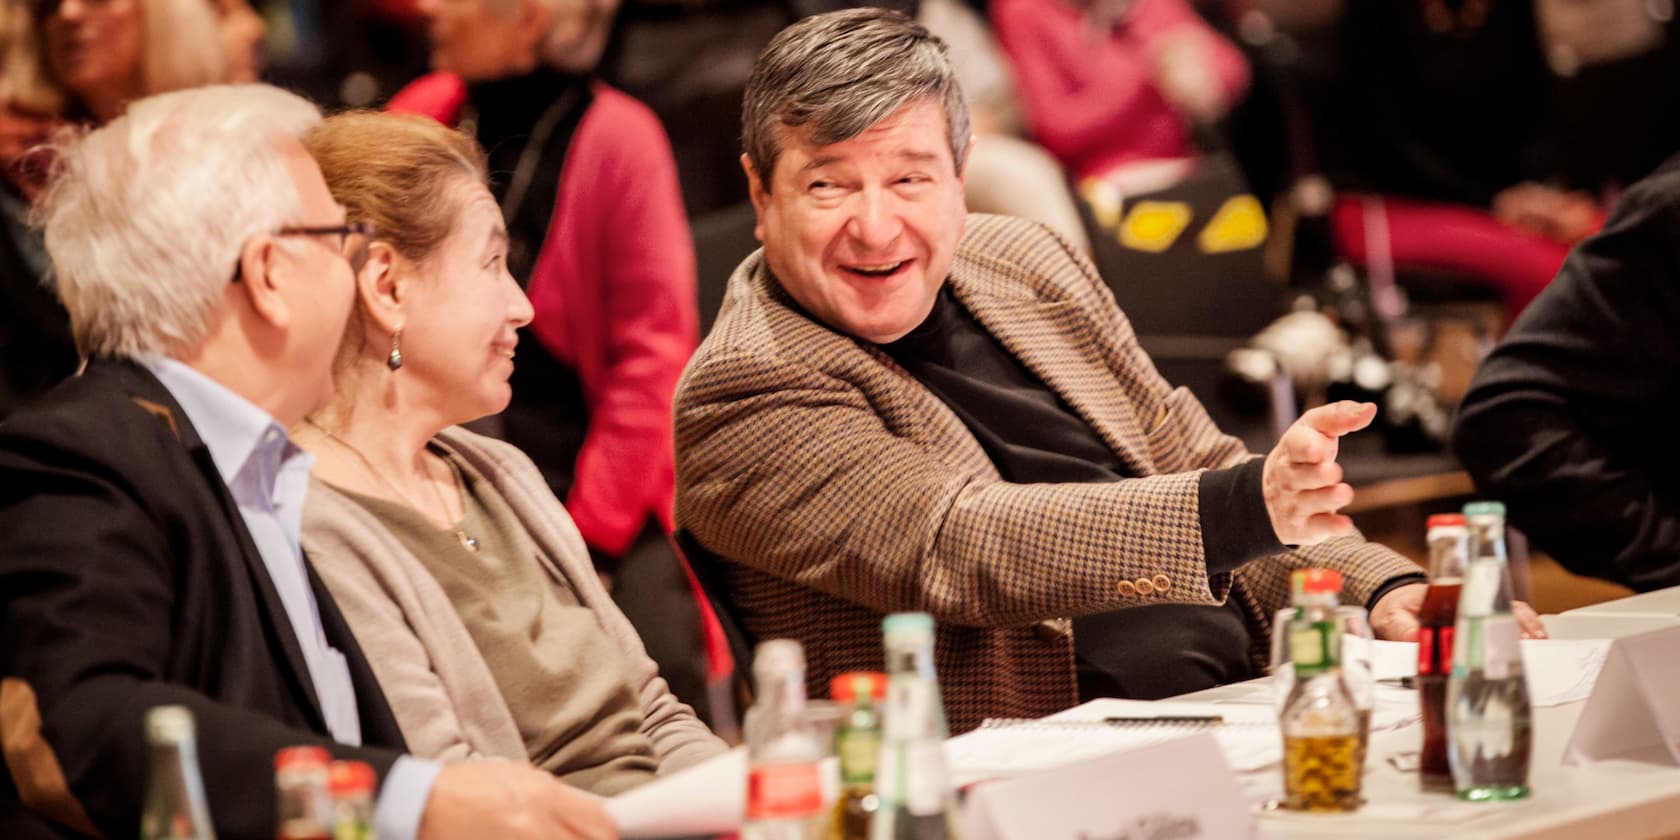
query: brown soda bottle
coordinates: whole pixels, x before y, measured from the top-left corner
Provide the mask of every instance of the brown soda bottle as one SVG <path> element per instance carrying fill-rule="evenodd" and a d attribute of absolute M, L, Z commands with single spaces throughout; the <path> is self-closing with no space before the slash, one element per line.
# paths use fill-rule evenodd
<path fill-rule="evenodd" d="M 1453 636 L 1465 565 L 1469 555 L 1469 538 L 1466 517 L 1460 514 L 1437 514 L 1427 520 L 1427 542 L 1430 556 L 1429 583 L 1419 614 L 1417 685 L 1423 725 L 1423 741 L 1420 765 L 1420 781 L 1424 787 L 1451 789 L 1452 779 L 1448 759 L 1446 711 L 1448 682 L 1452 669 Z"/>
<path fill-rule="evenodd" d="M 326 750 L 315 746 L 301 746 L 281 749 L 276 754 L 277 840 L 332 840 L 332 803 L 329 791 L 329 768 L 331 760 Z"/>

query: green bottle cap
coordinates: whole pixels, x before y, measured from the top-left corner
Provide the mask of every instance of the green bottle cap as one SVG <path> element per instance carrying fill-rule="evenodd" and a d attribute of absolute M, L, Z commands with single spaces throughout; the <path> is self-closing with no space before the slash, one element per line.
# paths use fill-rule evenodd
<path fill-rule="evenodd" d="M 1465 517 L 1478 517 L 1497 516 L 1503 518 L 1506 514 L 1506 508 L 1503 503 L 1496 501 L 1479 501 L 1466 504 L 1463 509 Z"/>
<path fill-rule="evenodd" d="M 882 621 L 882 631 L 884 635 L 892 636 L 903 634 L 932 634 L 934 627 L 934 622 L 930 614 L 923 612 L 891 613 Z"/>

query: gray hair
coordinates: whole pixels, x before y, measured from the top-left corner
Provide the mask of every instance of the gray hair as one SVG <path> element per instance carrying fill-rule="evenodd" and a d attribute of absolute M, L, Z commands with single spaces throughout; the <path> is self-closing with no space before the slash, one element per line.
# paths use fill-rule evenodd
<path fill-rule="evenodd" d="M 536 45 L 537 61 L 541 64 L 569 72 L 585 72 L 593 70 L 598 65 L 621 0 L 491 0 L 489 8 L 495 14 L 507 15 L 517 11 L 523 2 L 533 2 L 546 8 L 551 14 L 550 29 Z M 568 18 L 572 13 L 585 16 L 584 33 L 574 33 L 575 22 Z"/>
<path fill-rule="evenodd" d="M 968 109 L 943 42 L 901 12 L 871 7 L 839 11 L 809 17 L 780 31 L 758 57 L 743 98 L 742 146 L 767 191 L 781 147 L 776 127 L 807 128 L 809 142 L 823 146 L 856 137 L 915 99 L 934 98 L 944 105 L 952 157 L 960 171 L 971 135 Z"/>
<path fill-rule="evenodd" d="M 283 138 L 299 138 L 322 120 L 318 108 L 294 94 L 261 84 L 197 88 L 137 100 L 123 116 L 82 136 L 70 135 L 58 148 L 54 179 L 37 209 L 60 295 L 69 313 L 76 342 L 84 354 L 135 358 L 153 354 L 178 355 L 201 345 L 214 326 L 222 291 L 232 277 L 245 240 L 301 220 L 302 201 L 282 153 Z"/>

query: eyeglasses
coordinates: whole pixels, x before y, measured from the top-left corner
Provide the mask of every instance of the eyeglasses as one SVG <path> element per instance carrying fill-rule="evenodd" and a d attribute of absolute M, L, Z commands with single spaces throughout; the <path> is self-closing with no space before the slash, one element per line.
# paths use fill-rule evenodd
<path fill-rule="evenodd" d="M 354 272 L 359 272 L 365 263 L 370 246 L 375 236 L 376 228 L 371 223 L 358 222 L 331 226 L 287 226 L 274 231 L 272 235 L 280 237 L 295 236 L 338 236 L 337 249 L 345 258 Z M 240 282 L 242 275 L 242 264 L 237 266 L 231 281 Z M 346 253 L 351 236 L 359 236 L 354 249 Z"/>

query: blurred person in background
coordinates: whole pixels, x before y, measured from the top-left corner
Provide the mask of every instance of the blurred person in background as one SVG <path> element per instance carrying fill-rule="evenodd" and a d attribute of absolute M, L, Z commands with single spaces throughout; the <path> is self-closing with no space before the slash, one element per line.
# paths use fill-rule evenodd
<path fill-rule="evenodd" d="M 35 41 L 28 7 L 24 0 L 5 0 L 0 3 L 0 419 L 43 394 L 77 367 L 78 359 L 63 306 L 48 286 L 49 262 L 40 234 L 28 225 L 29 207 L 44 185 L 47 157 L 38 151 L 61 123 L 53 115 L 51 94 L 35 81 Z"/>
<path fill-rule="evenodd" d="M 455 426 L 502 410 L 510 399 L 516 331 L 531 320 L 532 307 L 507 269 L 507 229 L 487 185 L 484 156 L 471 137 L 422 116 L 355 111 L 330 118 L 304 139 L 335 199 L 345 206 L 348 221 L 372 223 L 378 233 L 357 279 L 357 298 L 335 366 L 336 397 L 293 432 L 301 445 L 317 455 L 303 521 L 302 543 L 364 648 L 412 752 L 435 759 L 494 757 L 529 762 L 590 793 L 610 796 L 723 751 L 724 745 L 673 695 L 595 573 L 583 539 L 533 463 L 513 446 Z"/>
<path fill-rule="evenodd" d="M 0 182 L 0 292 L 6 304 L 0 326 L 0 417 L 37 397 L 76 368 L 77 357 L 63 309 L 50 289 L 48 267 L 38 236 L 23 223 L 48 164 L 42 156 L 26 157 L 27 150 L 40 145 L 55 126 L 68 122 L 102 124 L 120 115 L 130 101 L 152 94 L 214 83 L 255 81 L 264 24 L 245 0 L 6 0 L 0 11 Z"/>
<path fill-rule="evenodd" d="M 1513 318 L 1553 278 L 1571 247 L 1600 226 L 1603 215 L 1594 197 L 1556 184 L 1558 164 L 1546 134 L 1547 78 L 1533 2 L 1476 0 L 1379 0 L 1346 3 L 1337 30 L 1331 89 L 1327 105 L 1317 117 L 1318 145 L 1325 171 L 1340 194 L 1332 212 L 1332 235 L 1338 250 L 1359 265 L 1390 260 L 1395 268 L 1453 272 L 1496 288 Z"/>
<path fill-rule="evenodd" d="M 121 114 L 128 102 L 152 94 L 216 83 L 254 81 L 258 74 L 258 47 L 264 31 L 262 22 L 246 0 L 44 0 L 34 7 L 42 75 L 61 95 L 61 113 L 71 119 L 102 123 Z"/>
<path fill-rule="evenodd" d="M 1013 61 L 1033 135 L 1079 179 L 1111 180 L 1125 193 L 1150 191 L 1181 180 L 1193 169 L 1193 160 L 1206 150 L 1208 132 L 1247 90 L 1250 69 L 1241 53 L 1203 20 L 1184 0 L 996 0 L 992 17 L 1001 43 Z"/>
<path fill-rule="evenodd" d="M 391 100 L 390 110 L 423 114 L 472 134 L 488 153 L 493 191 L 508 229 L 508 268 L 529 297 L 534 312 L 519 341 L 520 364 L 512 377 L 512 403 L 499 417 L 498 435 L 528 453 L 570 514 L 614 595 L 678 698 L 704 710 L 707 662 L 697 597 L 669 541 L 674 485 L 670 402 L 683 367 L 697 342 L 698 322 L 694 254 L 669 143 L 657 119 L 644 105 L 593 78 L 616 6 L 615 0 L 425 0 L 436 72 L 417 80 Z"/>
<path fill-rule="evenodd" d="M 1060 163 L 1041 146 L 1028 139 L 1013 73 L 1008 60 L 980 14 L 960 0 L 922 0 L 916 20 L 948 45 L 950 58 L 969 105 L 975 138 L 966 167 L 965 200 L 970 212 L 1015 215 L 1045 224 L 1085 254 L 1092 252 L 1090 242 Z"/>

